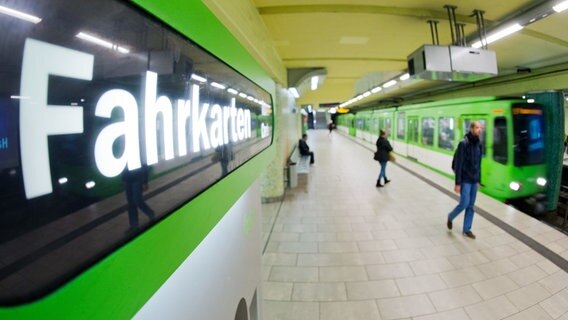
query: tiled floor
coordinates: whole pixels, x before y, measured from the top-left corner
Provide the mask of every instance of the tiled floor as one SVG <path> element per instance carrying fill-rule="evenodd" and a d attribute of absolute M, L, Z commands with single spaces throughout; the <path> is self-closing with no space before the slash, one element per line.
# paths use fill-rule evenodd
<path fill-rule="evenodd" d="M 265 204 L 265 238 L 268 242 L 263 256 L 264 286 L 264 319 L 318 320 L 349 319 L 516 319 L 568 319 L 568 274 L 529 247 L 479 215 L 475 216 L 473 230 L 479 238 L 472 240 L 461 236 L 461 215 L 454 223 L 454 231 L 448 231 L 445 225 L 446 215 L 456 205 L 456 201 L 398 166 L 390 164 L 386 171 L 392 182 L 384 188 L 375 188 L 379 164 L 372 160 L 372 152 L 337 132 L 330 136 L 322 130 L 309 132 L 308 143 L 316 156 L 316 166 L 311 167 L 307 184 L 287 191 L 283 204 Z M 518 229 L 563 257 L 568 257 L 568 240 L 566 236 L 515 210 L 480 194 L 476 205 Z M 453 187 L 452 181 L 403 159 L 397 159 L 398 163 L 407 167 L 449 190 Z"/>

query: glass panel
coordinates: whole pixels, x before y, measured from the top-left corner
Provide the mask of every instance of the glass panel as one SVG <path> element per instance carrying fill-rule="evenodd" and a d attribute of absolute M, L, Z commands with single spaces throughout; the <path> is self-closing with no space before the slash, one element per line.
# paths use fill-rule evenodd
<path fill-rule="evenodd" d="M 403 112 L 399 112 L 401 113 L 398 113 L 397 121 L 397 138 L 403 140 L 405 139 L 405 115 Z"/>
<path fill-rule="evenodd" d="M 439 147 L 443 149 L 452 150 L 454 149 L 455 129 L 454 118 L 450 117 L 443 117 L 439 119 Z"/>
<path fill-rule="evenodd" d="M 435 118 L 431 117 L 424 117 L 426 118 L 422 118 L 422 144 L 424 145 L 433 146 L 434 142 Z"/>
<path fill-rule="evenodd" d="M 493 134 L 493 159 L 497 162 L 504 164 L 506 164 L 508 159 L 507 128 L 506 118 L 502 117 L 497 117 L 499 118 L 495 118 Z"/>
<path fill-rule="evenodd" d="M 411 143 L 417 144 L 418 143 L 419 135 L 419 128 L 418 119 L 416 118 L 409 118 L 408 123 L 409 131 L 408 138 L 408 142 Z"/>
<path fill-rule="evenodd" d="M 0 253 L 0 303 L 13 304 L 48 293 L 182 206 L 214 183 L 270 145 L 272 134 L 271 97 L 267 92 L 189 40 L 149 17 L 128 2 L 109 0 L 88 1 L 36 0 L 3 1 L 2 5 L 41 18 L 37 24 L 0 14 L 0 28 L 3 32 L 0 49 L 0 146 L 6 146 L 0 152 Z"/>

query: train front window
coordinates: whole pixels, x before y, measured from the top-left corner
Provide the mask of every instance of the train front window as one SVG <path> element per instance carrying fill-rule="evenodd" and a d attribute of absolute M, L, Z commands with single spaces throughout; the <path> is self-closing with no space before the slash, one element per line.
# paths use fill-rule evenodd
<path fill-rule="evenodd" d="M 544 162 L 544 146 L 543 123 L 543 115 L 542 106 L 533 104 L 515 104 L 512 109 L 513 117 L 514 143 L 514 156 L 516 166 L 522 166 L 540 164 Z"/>

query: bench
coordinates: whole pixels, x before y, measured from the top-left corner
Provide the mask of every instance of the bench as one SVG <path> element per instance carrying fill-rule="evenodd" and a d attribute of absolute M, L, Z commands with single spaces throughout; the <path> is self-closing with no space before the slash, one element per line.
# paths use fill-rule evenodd
<path fill-rule="evenodd" d="M 307 174 L 309 174 L 310 164 L 310 156 L 302 155 L 300 154 L 299 149 L 296 144 L 293 151 L 288 160 L 288 166 L 289 180 L 288 178 L 290 188 L 295 188 L 298 184 L 299 179 L 302 185 L 307 183 Z"/>

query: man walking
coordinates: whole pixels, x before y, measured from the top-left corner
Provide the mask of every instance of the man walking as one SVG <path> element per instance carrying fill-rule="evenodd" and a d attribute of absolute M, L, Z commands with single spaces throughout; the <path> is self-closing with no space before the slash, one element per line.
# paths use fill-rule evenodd
<path fill-rule="evenodd" d="M 459 144 L 456 152 L 454 156 L 455 188 L 455 192 L 460 194 L 460 202 L 448 216 L 447 221 L 447 225 L 448 229 L 452 230 L 452 222 L 465 208 L 465 213 L 463 225 L 463 234 L 471 239 L 475 239 L 476 237 L 471 230 L 474 214 L 474 206 L 477 192 L 481 177 L 481 160 L 482 154 L 480 141 L 481 127 L 480 122 L 472 121 L 469 132 Z"/>

